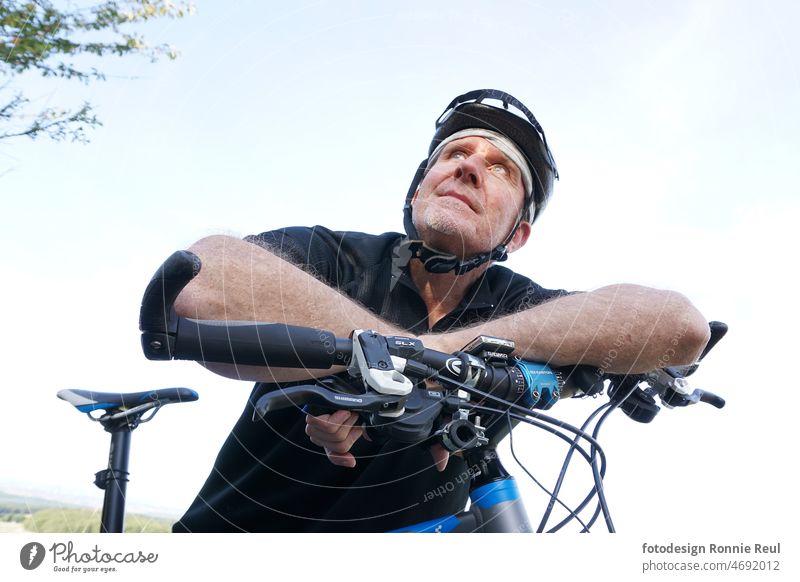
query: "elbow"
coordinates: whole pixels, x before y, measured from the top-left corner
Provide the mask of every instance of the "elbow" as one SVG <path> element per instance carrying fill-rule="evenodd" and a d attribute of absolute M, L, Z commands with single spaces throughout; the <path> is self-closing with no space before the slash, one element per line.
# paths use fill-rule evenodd
<path fill-rule="evenodd" d="M 202 299 L 203 291 L 191 283 L 187 287 L 183 289 L 174 302 L 176 316 L 197 319 L 216 319 L 209 312 L 210 303 Z"/>
<path fill-rule="evenodd" d="M 200 272 L 181 292 L 176 299 L 174 305 L 177 316 L 199 319 L 220 319 L 224 314 L 225 308 L 218 282 L 218 276 L 226 250 L 234 241 L 238 243 L 239 239 L 221 235 L 214 235 L 201 239 L 190 246 L 188 250 L 198 256 L 201 262 Z"/>
<path fill-rule="evenodd" d="M 710 326 L 706 320 L 702 319 L 696 323 L 687 335 L 686 346 L 685 348 L 689 359 L 688 363 L 696 363 L 710 339 Z"/>
<path fill-rule="evenodd" d="M 688 365 L 696 362 L 710 339 L 710 328 L 707 320 L 685 296 L 675 293 L 676 301 L 676 308 L 674 312 L 674 320 L 677 324 L 674 328 L 675 332 L 670 341 L 669 351 L 674 351 L 674 356 L 671 360 L 669 365 Z"/>

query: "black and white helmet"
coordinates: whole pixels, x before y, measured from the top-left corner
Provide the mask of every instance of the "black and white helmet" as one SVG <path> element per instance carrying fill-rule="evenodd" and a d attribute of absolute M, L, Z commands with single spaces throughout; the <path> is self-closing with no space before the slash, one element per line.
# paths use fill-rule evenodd
<path fill-rule="evenodd" d="M 482 89 L 468 92 L 455 98 L 436 121 L 435 132 L 428 150 L 428 157 L 420 163 L 406 196 L 404 208 L 404 228 L 410 240 L 418 240 L 419 236 L 413 224 L 411 201 L 426 172 L 431 156 L 439 145 L 450 136 L 467 129 L 480 129 L 495 132 L 511 140 L 518 148 L 527 162 L 532 178 L 530 191 L 525 192 L 526 199 L 523 212 L 506 241 L 490 252 L 466 261 L 456 261 L 457 265 L 446 269 L 453 261 L 433 261 L 438 267 L 433 272 L 455 271 L 463 273 L 489 260 L 501 261 L 506 258 L 506 247 L 522 219 L 531 222 L 536 220 L 546 205 L 552 192 L 554 180 L 559 178 L 554 158 L 547 144 L 543 129 L 527 107 L 510 94 L 495 89 Z"/>

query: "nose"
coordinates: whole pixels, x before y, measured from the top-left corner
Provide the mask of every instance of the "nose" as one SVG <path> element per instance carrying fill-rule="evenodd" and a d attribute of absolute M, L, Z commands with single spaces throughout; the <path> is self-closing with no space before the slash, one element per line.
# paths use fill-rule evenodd
<path fill-rule="evenodd" d="M 455 178 L 464 182 L 469 183 L 474 187 L 479 188 L 482 184 L 481 167 L 479 163 L 480 156 L 476 153 L 473 153 L 459 162 L 454 174 Z"/>

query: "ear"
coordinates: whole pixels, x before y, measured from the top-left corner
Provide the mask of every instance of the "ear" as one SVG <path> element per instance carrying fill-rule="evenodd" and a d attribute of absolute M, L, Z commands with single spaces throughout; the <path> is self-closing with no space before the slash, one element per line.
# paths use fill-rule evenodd
<path fill-rule="evenodd" d="M 419 194 L 419 191 L 420 189 L 418 185 L 414 193 L 410 202 L 411 206 L 412 204 L 412 207 L 417 198 Z"/>
<path fill-rule="evenodd" d="M 532 228 L 530 223 L 526 221 L 522 221 L 520 224 L 511 240 L 507 246 L 507 250 L 510 254 L 523 247 L 526 243 L 531 233 Z"/>

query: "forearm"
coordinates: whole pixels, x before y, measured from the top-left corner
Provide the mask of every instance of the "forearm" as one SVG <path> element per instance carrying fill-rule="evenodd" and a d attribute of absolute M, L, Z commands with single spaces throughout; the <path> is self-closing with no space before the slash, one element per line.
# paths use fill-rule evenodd
<path fill-rule="evenodd" d="M 372 313 L 304 271 L 257 245 L 228 236 L 213 236 L 198 241 L 189 249 L 201 259 L 202 267 L 198 275 L 179 296 L 175 304 L 177 315 L 199 319 L 284 323 L 329 330 L 339 337 L 345 337 L 355 328 L 372 329 L 387 334 L 402 334 L 401 330 L 390 325 Z M 332 373 L 332 370 L 295 370 L 275 368 L 204 363 L 209 370 L 229 378 L 272 382 L 298 380 Z"/>
<path fill-rule="evenodd" d="M 685 297 L 676 293 L 632 285 L 616 285 L 589 292 L 563 297 L 524 311 L 475 326 L 443 334 L 428 334 L 422 338 L 426 346 L 446 352 L 456 351 L 478 335 L 491 335 L 514 340 L 517 346 L 516 354 L 529 360 L 548 362 L 554 365 L 589 364 L 613 373 L 642 372 L 656 368 L 693 362 L 707 342 L 709 333 L 707 322 Z M 393 326 L 309 274 L 256 245 L 232 237 L 214 236 L 199 241 L 189 249 L 200 257 L 203 265 L 200 273 L 177 298 L 176 310 L 179 315 L 201 319 L 288 323 L 328 330 L 340 337 L 347 336 L 354 329 L 373 329 L 385 335 L 407 335 L 402 329 Z M 207 368 L 226 377 L 270 382 L 296 380 L 329 374 L 331 370 L 295 370 L 205 363 Z"/>
<path fill-rule="evenodd" d="M 423 338 L 426 343 L 443 351 L 457 350 L 479 334 L 491 335 L 515 340 L 517 346 L 515 354 L 528 360 L 547 362 L 556 366 L 579 364 L 593 365 L 612 373 L 638 373 L 666 366 L 693 363 L 709 339 L 708 323 L 685 297 L 677 293 L 633 285 L 615 285 L 589 292 L 562 297 L 530 309 L 469 328 L 445 334 L 432 334 Z"/>

